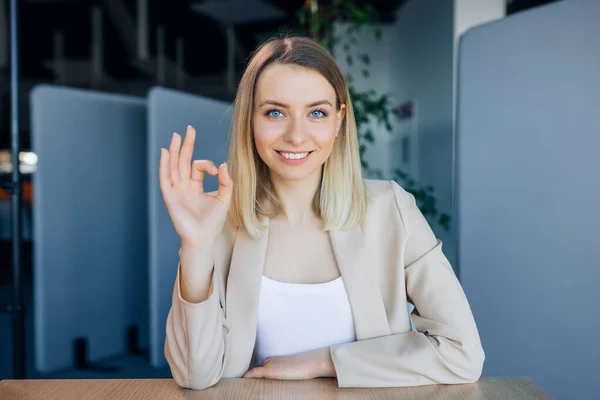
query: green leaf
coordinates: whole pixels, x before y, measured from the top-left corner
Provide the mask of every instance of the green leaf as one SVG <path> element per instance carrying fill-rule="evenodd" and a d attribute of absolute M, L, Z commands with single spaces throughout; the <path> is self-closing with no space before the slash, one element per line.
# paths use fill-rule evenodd
<path fill-rule="evenodd" d="M 369 65 L 371 64 L 371 60 L 368 54 L 363 54 L 359 56 L 359 57 L 364 64 Z"/>
<path fill-rule="evenodd" d="M 364 69 L 363 71 L 362 69 L 362 73 L 363 77 L 368 78 L 370 75 L 368 70 Z"/>
<path fill-rule="evenodd" d="M 304 9 L 299 9 L 297 12 L 297 18 L 299 22 L 300 25 L 302 25 L 306 24 L 307 19 L 306 12 Z"/>
<path fill-rule="evenodd" d="M 375 36 L 377 40 L 379 40 L 381 39 L 383 35 L 383 31 L 380 27 L 376 27 L 375 30 Z"/>
<path fill-rule="evenodd" d="M 313 19 L 312 22 L 312 27 L 311 29 L 315 32 L 319 32 L 322 26 L 322 21 L 318 19 Z"/>
<path fill-rule="evenodd" d="M 353 62 L 353 57 L 351 55 L 347 55 L 346 57 L 346 61 L 348 65 L 348 66 L 352 66 Z"/>

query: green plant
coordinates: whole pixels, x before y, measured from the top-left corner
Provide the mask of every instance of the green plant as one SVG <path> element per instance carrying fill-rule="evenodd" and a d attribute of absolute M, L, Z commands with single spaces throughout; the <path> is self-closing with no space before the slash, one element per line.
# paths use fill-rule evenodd
<path fill-rule="evenodd" d="M 331 0 L 321 3 L 317 0 L 306 0 L 303 7 L 296 11 L 297 21 L 302 34 L 310 37 L 317 41 L 331 52 L 334 48 L 343 51 L 346 62 L 349 66 L 356 65 L 357 59 L 361 66 L 360 70 L 363 77 L 368 78 L 371 59 L 367 53 L 356 54 L 352 51 L 354 46 L 358 43 L 356 36 L 363 28 L 371 28 L 377 39 L 381 39 L 383 32 L 377 24 L 378 16 L 374 7 L 366 1 L 359 5 L 355 0 Z M 375 142 L 375 136 L 369 125 L 370 120 L 375 120 L 378 127 L 383 127 L 390 135 L 393 131 L 390 119 L 393 114 L 388 94 L 379 94 L 373 89 L 360 91 L 356 88 L 353 76 L 349 72 L 346 77 L 355 115 L 359 140 L 361 163 L 366 175 L 386 180 L 385 174 L 379 169 L 371 168 L 364 157 L 367 148 Z M 399 183 L 404 189 L 413 194 L 422 213 L 426 216 L 433 218 L 446 230 L 450 230 L 450 217 L 437 209 L 433 187 L 421 185 L 404 171 L 394 168 L 392 179 Z M 334 36 L 333 22 L 343 22 L 344 31 L 342 35 Z M 285 26 L 279 29 L 282 33 L 286 33 L 290 30 Z"/>

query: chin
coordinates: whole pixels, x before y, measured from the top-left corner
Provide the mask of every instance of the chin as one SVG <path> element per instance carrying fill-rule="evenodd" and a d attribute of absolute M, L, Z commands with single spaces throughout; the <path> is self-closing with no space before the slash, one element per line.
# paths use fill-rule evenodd
<path fill-rule="evenodd" d="M 278 167 L 271 170 L 281 179 L 284 180 L 289 180 L 298 181 L 303 180 L 309 178 L 318 172 L 321 167 L 313 168 L 306 168 L 309 166 L 295 167 L 282 167 L 278 166 Z"/>
<path fill-rule="evenodd" d="M 283 171 L 279 170 L 281 171 L 276 171 L 276 173 L 279 177 L 280 179 L 285 180 L 293 180 L 298 181 L 303 180 L 311 176 L 313 176 L 312 175 L 314 171 Z"/>

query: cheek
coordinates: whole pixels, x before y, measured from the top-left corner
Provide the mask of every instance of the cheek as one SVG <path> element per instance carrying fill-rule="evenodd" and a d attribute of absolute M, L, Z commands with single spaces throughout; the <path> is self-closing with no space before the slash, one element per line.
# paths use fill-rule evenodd
<path fill-rule="evenodd" d="M 283 134 L 284 130 L 283 124 L 268 123 L 259 119 L 259 120 L 253 123 L 253 127 L 254 139 L 259 154 L 263 154 L 267 152 L 268 148 L 272 146 L 279 138 Z"/>
<path fill-rule="evenodd" d="M 336 138 L 336 129 L 335 131 L 336 126 L 335 122 L 331 123 L 316 125 L 312 130 L 313 135 L 313 140 L 318 146 L 320 148 L 324 150 L 332 148 Z"/>

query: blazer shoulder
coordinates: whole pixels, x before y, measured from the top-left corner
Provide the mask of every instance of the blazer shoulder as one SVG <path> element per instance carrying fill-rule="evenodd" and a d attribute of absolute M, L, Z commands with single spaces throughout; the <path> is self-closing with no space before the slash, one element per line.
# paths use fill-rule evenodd
<path fill-rule="evenodd" d="M 380 201 L 383 198 L 387 198 L 391 199 L 392 191 L 390 183 L 392 181 L 385 180 L 365 179 L 364 182 L 367 196 L 369 203 Z"/>
<path fill-rule="evenodd" d="M 397 221 L 402 227 L 406 231 L 405 221 L 406 213 L 410 213 L 416 206 L 415 198 L 412 194 L 408 192 L 399 184 L 392 180 L 365 180 L 365 186 L 367 191 L 368 201 L 368 205 L 367 214 L 373 215 L 386 214 L 382 216 L 388 223 L 396 218 L 399 219 Z"/>
<path fill-rule="evenodd" d="M 383 202 L 392 202 L 396 203 L 398 207 L 410 205 L 414 202 L 414 197 L 395 181 L 391 180 L 381 180 L 365 179 L 365 185 L 369 203 L 379 205 Z"/>
<path fill-rule="evenodd" d="M 374 217 L 381 214 L 384 218 L 390 216 L 389 214 L 394 212 L 396 208 L 396 203 L 391 181 L 387 180 L 365 180 L 365 186 L 367 197 L 367 215 Z"/>

